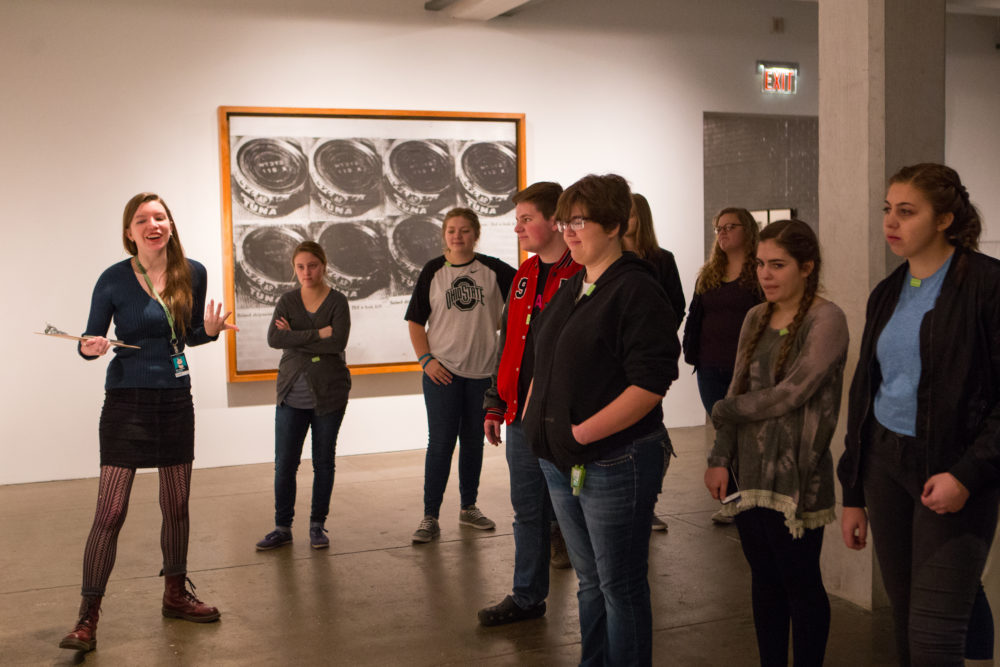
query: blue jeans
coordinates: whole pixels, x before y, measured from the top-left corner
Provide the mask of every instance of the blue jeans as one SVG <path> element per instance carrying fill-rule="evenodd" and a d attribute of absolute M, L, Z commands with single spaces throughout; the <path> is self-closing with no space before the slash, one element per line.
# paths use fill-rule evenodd
<path fill-rule="evenodd" d="M 671 454 L 665 428 L 661 428 L 635 441 L 608 459 L 587 464 L 585 481 L 580 496 L 572 496 L 568 471 L 560 471 L 551 461 L 540 460 L 557 518 L 579 581 L 578 599 L 582 648 L 580 665 L 651 665 L 652 623 L 648 579 L 648 550 L 652 515 L 664 467 Z"/>
<path fill-rule="evenodd" d="M 316 415 L 314 410 L 294 408 L 282 404 L 276 407 L 275 426 L 275 525 L 288 527 L 292 526 L 296 494 L 296 475 L 307 430 L 312 427 L 312 463 L 314 472 L 310 522 L 323 524 L 328 514 L 334 479 L 336 442 L 346 408 L 323 415 Z"/>
<path fill-rule="evenodd" d="M 477 379 L 466 378 L 453 374 L 451 384 L 437 385 L 424 374 L 423 379 L 423 390 L 428 421 L 428 445 L 425 459 L 424 514 L 437 518 L 450 472 L 452 457 L 458 437 L 460 445 L 458 472 L 459 476 L 461 507 L 476 504 L 482 464 L 484 441 L 483 425 L 485 414 L 483 407 L 484 394 L 490 383 L 489 378 Z"/>
<path fill-rule="evenodd" d="M 706 412 L 710 414 L 715 403 L 725 397 L 733 377 L 733 369 L 706 368 L 697 369 L 696 376 L 700 397 Z"/>
<path fill-rule="evenodd" d="M 547 485 L 538 457 L 533 453 L 521 427 L 520 419 L 506 427 L 506 454 L 510 477 L 510 496 L 514 514 L 513 533 L 515 544 L 515 556 L 512 599 L 523 609 L 535 606 L 546 599 L 549 587 L 550 542 L 550 525 L 554 515 Z"/>
<path fill-rule="evenodd" d="M 711 415 L 712 408 L 716 402 L 725 398 L 733 378 L 734 369 L 725 369 L 704 367 L 696 370 L 696 376 L 700 397 L 707 413 Z M 728 469 L 729 474 L 727 488 L 728 492 L 731 493 L 738 489 L 738 481 L 733 472 L 738 469 L 738 464 L 734 461 Z"/>

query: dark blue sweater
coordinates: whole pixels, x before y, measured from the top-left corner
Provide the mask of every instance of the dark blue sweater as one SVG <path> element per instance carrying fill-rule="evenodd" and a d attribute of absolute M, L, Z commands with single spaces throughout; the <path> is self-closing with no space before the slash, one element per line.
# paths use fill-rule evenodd
<path fill-rule="evenodd" d="M 140 350 L 118 347 L 112 347 L 113 357 L 107 368 L 105 389 L 128 388 L 181 388 L 190 386 L 190 376 L 175 377 L 171 360 L 170 329 L 166 316 L 159 302 L 145 292 L 137 280 L 129 259 L 111 266 L 102 273 L 93 291 L 90 313 L 84 335 L 106 336 L 113 318 L 115 326 L 114 338 L 129 344 L 140 346 Z M 187 336 L 180 341 L 179 347 L 200 345 L 217 339 L 206 334 L 203 324 L 207 283 L 207 271 L 201 263 L 189 259 L 193 292 L 192 320 L 187 329 Z M 97 358 L 80 354 L 89 360 Z"/>

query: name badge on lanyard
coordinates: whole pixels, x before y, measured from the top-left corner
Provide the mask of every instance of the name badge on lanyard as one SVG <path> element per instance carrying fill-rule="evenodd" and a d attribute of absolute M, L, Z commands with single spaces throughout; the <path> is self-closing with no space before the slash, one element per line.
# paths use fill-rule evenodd
<path fill-rule="evenodd" d="M 181 377 L 189 375 L 189 367 L 184 353 L 182 352 L 171 355 L 171 359 L 175 377 Z"/>
<path fill-rule="evenodd" d="M 163 309 L 171 332 L 171 337 L 170 344 L 173 351 L 170 357 L 175 377 L 181 377 L 189 375 L 190 369 L 184 353 L 180 350 L 174 327 L 174 320 L 169 309 L 156 290 L 144 267 L 136 256 L 136 264 L 152 294 Z"/>

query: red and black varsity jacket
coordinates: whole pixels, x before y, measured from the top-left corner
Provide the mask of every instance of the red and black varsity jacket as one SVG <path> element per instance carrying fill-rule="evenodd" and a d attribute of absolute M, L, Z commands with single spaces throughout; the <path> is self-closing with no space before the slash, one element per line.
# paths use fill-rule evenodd
<path fill-rule="evenodd" d="M 536 254 L 524 261 L 520 266 L 515 276 L 504 311 L 501 327 L 501 334 L 499 362 L 484 398 L 487 419 L 511 423 L 518 414 L 518 383 L 536 292 L 540 260 Z M 568 249 L 549 270 L 542 295 L 542 308 L 547 305 L 560 286 L 583 267 L 573 261 Z"/>

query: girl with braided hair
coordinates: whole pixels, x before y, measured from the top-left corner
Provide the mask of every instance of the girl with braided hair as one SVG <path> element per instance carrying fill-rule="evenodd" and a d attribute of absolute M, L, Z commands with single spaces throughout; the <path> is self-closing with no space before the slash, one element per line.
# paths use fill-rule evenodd
<path fill-rule="evenodd" d="M 729 501 L 729 470 L 736 464 L 739 497 L 723 505 L 722 512 L 735 518 L 744 554 L 751 568 L 753 613 L 761 665 L 787 665 L 789 627 L 791 623 L 795 665 L 822 665 L 831 613 L 819 566 L 824 525 L 835 521 L 833 465 L 829 447 L 837 421 L 848 340 L 847 320 L 839 307 L 818 295 L 821 260 L 817 236 L 805 222 L 784 219 L 762 229 L 756 255 L 758 278 L 767 301 L 749 311 L 740 333 L 734 377 L 726 397 L 713 405 L 712 416 L 717 432 L 704 480 L 713 498 Z"/>
<path fill-rule="evenodd" d="M 904 167 L 891 178 L 885 200 L 883 230 L 891 251 L 907 261 L 876 287 L 869 298 L 859 359 L 850 390 L 845 451 L 837 470 L 843 489 L 842 538 L 850 549 L 864 549 L 869 522 L 877 538 L 876 553 L 893 612 L 898 657 L 901 665 L 962 665 L 969 621 L 975 608 L 979 581 L 996 527 L 1000 494 L 1000 279 L 1000 262 L 976 252 L 982 223 L 956 171 L 942 164 L 925 163 Z"/>

